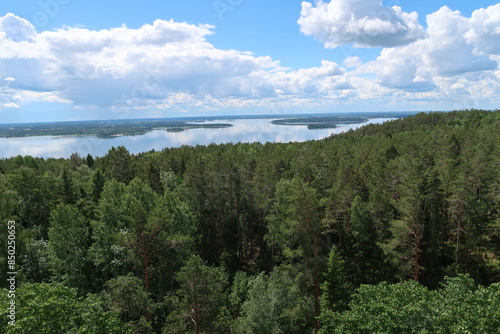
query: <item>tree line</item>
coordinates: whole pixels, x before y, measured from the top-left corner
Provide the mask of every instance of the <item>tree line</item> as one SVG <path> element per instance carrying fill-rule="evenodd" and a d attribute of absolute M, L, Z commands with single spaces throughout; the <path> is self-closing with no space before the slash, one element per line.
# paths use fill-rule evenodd
<path fill-rule="evenodd" d="M 380 124 L 373 124 L 322 140 L 299 143 L 243 143 L 173 148 L 132 155 L 123 147 L 112 148 L 104 157 L 72 155 L 69 159 L 42 159 L 24 155 L 0 160 L 0 200 L 2 272 L 7 272 L 5 232 L 8 219 L 17 221 L 17 257 L 20 307 L 17 327 L 2 326 L 5 333 L 314 333 L 493 332 L 499 328 L 500 228 L 500 111 L 467 110 L 461 111 L 424 113 Z"/>

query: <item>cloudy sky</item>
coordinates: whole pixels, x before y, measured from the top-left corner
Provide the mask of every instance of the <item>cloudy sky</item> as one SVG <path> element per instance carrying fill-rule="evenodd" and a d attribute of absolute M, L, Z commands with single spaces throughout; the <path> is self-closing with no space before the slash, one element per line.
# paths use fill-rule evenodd
<path fill-rule="evenodd" d="M 299 1 L 293 0 L 177 0 L 147 1 L 5 0 L 0 3 L 0 123 L 43 121 L 241 114 L 281 114 L 288 113 L 411 110 L 422 111 L 470 108 L 498 109 L 500 97 L 500 5 L 495 1 L 388 0 L 365 0 Z"/>

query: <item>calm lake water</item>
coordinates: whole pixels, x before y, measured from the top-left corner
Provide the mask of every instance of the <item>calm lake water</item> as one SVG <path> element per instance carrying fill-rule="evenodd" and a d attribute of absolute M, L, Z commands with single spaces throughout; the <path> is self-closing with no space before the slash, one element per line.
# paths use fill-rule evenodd
<path fill-rule="evenodd" d="M 153 149 L 159 151 L 167 147 L 179 147 L 183 145 L 191 145 L 189 146 L 226 143 L 249 142 L 299 142 L 326 138 L 332 134 L 347 131 L 371 123 L 382 123 L 394 118 L 376 118 L 364 123 L 357 123 L 341 125 L 334 129 L 326 129 L 310 130 L 305 126 L 297 126 L 275 125 L 271 124 L 272 119 L 249 119 L 209 121 L 205 123 L 219 123 L 232 124 L 233 127 L 209 129 L 192 129 L 181 132 L 167 132 L 163 130 L 156 130 L 140 136 L 126 136 L 107 139 L 103 139 L 92 136 L 68 136 L 60 137 L 44 136 L 13 138 L 0 138 L 0 158 L 6 158 L 21 155 L 28 155 L 46 158 L 66 158 L 75 152 L 83 156 L 90 154 L 94 156 L 104 156 L 112 146 L 125 146 L 129 152 L 135 154 L 149 151 Z"/>

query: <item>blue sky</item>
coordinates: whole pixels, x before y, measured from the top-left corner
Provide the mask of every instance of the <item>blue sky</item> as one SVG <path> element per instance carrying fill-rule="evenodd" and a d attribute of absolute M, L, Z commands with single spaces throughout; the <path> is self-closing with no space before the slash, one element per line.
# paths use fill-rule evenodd
<path fill-rule="evenodd" d="M 352 0 L 313 1 L 279 0 L 208 0 L 126 1 L 27 0 L 23 1 L 3 1 L 0 5 L 0 123 L 42 121 L 238 114 L 257 114 L 405 110 L 446 110 L 466 108 L 498 109 L 500 93 L 498 64 L 500 60 L 500 5 L 495 1 L 480 1 Z"/>

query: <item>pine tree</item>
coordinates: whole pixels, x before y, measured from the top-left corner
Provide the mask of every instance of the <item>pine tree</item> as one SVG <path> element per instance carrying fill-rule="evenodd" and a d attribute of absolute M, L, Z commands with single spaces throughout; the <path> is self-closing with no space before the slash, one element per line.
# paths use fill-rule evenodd
<path fill-rule="evenodd" d="M 352 288 L 348 282 L 345 267 L 345 261 L 339 250 L 336 246 L 333 246 L 330 251 L 327 263 L 327 270 L 323 275 L 324 281 L 321 285 L 323 307 L 330 310 L 337 311 L 343 311 L 347 306 Z"/>

